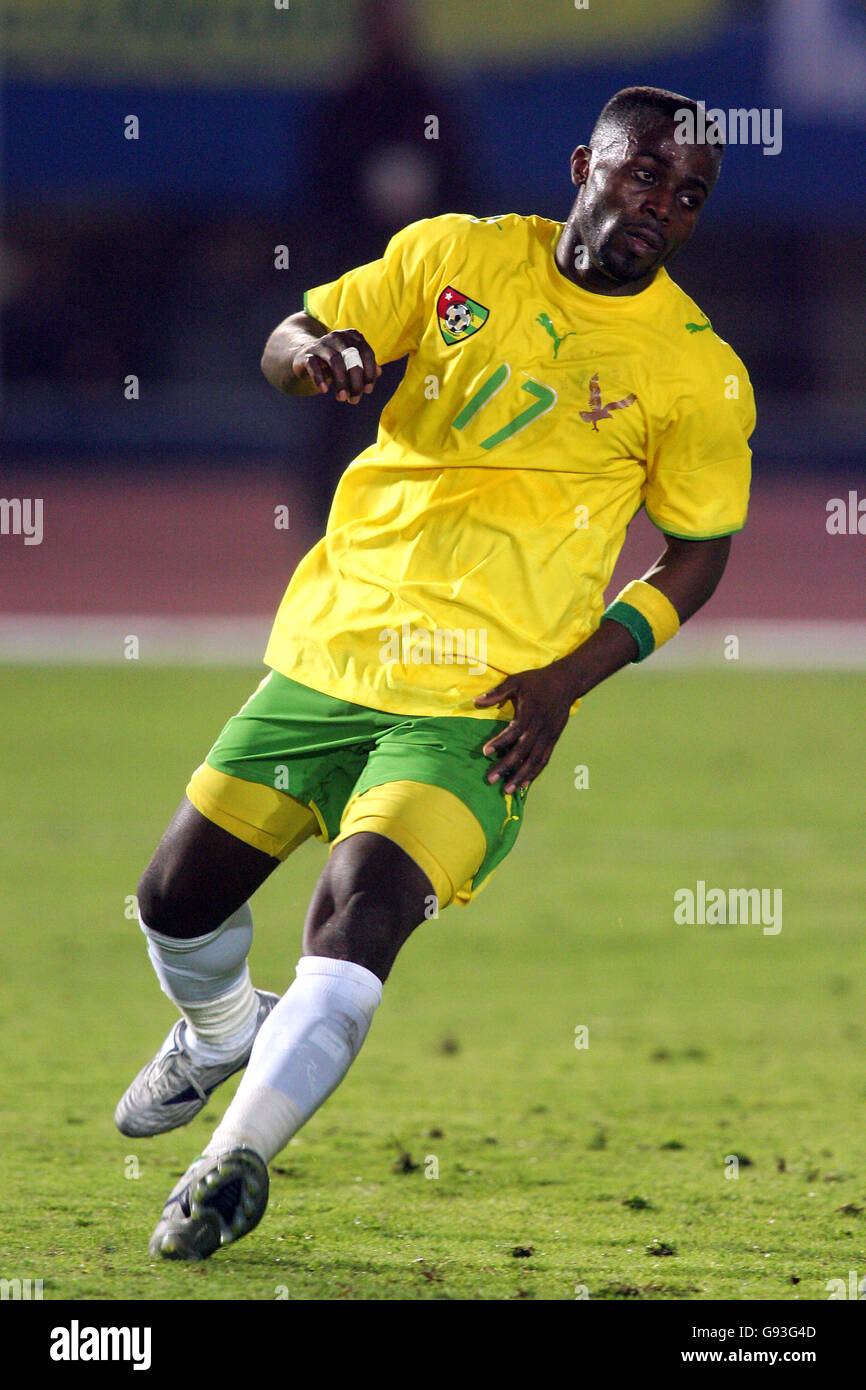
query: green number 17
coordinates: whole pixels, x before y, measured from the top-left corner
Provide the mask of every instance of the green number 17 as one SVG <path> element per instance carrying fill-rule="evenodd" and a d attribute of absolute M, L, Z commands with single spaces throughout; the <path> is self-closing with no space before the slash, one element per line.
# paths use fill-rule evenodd
<path fill-rule="evenodd" d="M 479 447 L 491 449 L 511 438 L 551 408 L 557 400 L 556 390 L 530 377 L 520 388 L 536 398 L 534 402 L 516 415 L 503 427 L 482 441 Z M 510 377 L 510 364 L 504 363 L 493 371 L 452 421 L 453 427 L 461 431 L 473 418 L 499 391 Z"/>

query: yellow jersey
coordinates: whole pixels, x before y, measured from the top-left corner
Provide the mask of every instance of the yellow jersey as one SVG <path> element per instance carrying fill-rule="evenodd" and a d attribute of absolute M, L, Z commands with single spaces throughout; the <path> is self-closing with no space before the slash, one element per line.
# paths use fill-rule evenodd
<path fill-rule="evenodd" d="M 397 714 L 497 717 L 472 701 L 508 674 L 546 665 L 572 651 L 595 630 L 604 608 L 603 596 L 630 522 L 642 504 L 656 527 L 689 540 L 717 537 L 743 528 L 748 503 L 754 399 L 746 368 L 689 297 L 660 269 L 648 288 L 634 295 L 608 296 L 587 292 L 561 274 L 554 259 L 563 224 L 535 216 L 474 217 L 450 214 L 413 223 L 392 238 L 382 258 L 304 294 L 305 310 L 331 329 L 358 329 L 383 363 L 409 356 L 403 380 L 382 412 L 376 441 L 349 464 L 336 489 L 325 535 L 298 565 L 276 615 L 264 662 L 291 679 L 346 701 Z"/>

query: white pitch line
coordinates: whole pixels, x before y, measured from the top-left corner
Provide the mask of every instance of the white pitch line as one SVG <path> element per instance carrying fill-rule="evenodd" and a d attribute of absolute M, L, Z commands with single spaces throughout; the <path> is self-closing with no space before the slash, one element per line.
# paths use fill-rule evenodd
<path fill-rule="evenodd" d="M 866 621 L 731 619 L 724 620 L 698 619 L 685 626 L 680 634 L 636 669 L 662 671 L 671 669 L 696 668 L 780 670 L 858 670 L 866 668 Z"/>
<path fill-rule="evenodd" d="M 132 659 L 125 653 L 134 649 L 129 639 L 137 638 L 137 660 L 143 664 L 178 665 L 245 665 L 261 663 L 273 619 L 258 614 L 229 618 L 199 617 L 168 617 L 153 615 L 81 616 L 23 614 L 14 616 L 0 614 L 0 662 L 20 664 L 116 664 Z"/>
<path fill-rule="evenodd" d="M 0 664 L 112 664 L 129 660 L 130 637 L 138 638 L 137 659 L 144 664 L 177 665 L 256 665 L 262 661 L 273 618 L 256 614 L 231 618 L 145 615 L 91 616 L 29 614 L 0 615 Z M 846 621 L 726 620 L 697 620 L 650 659 L 635 668 L 637 672 L 680 669 L 797 670 L 861 670 L 866 668 L 866 622 Z M 732 637 L 737 639 L 738 656 L 725 655 L 733 651 Z"/>

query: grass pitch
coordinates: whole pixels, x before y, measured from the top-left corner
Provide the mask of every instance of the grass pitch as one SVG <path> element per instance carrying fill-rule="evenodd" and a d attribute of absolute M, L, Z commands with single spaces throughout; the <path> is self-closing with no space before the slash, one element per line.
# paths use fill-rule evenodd
<path fill-rule="evenodd" d="M 154 669 L 131 661 L 117 668 L 5 668 L 0 751 L 7 796 L 2 810 L 3 1262 L 0 1277 L 43 1279 L 45 1299 L 669 1299 L 826 1299 L 827 1280 L 865 1274 L 866 1189 L 863 1126 L 866 977 L 862 921 L 866 868 L 862 854 L 863 680 L 860 675 L 626 672 L 587 698 L 530 798 L 521 841 L 472 908 L 451 908 L 418 931 L 399 958 L 364 1050 L 344 1084 L 273 1164 L 270 1211 L 253 1235 L 198 1268 L 150 1262 L 146 1243 L 170 1187 L 203 1145 L 234 1090 L 233 1080 L 190 1127 L 146 1142 L 126 1139 L 112 1128 L 114 1102 L 176 1017 L 152 976 L 139 928 L 125 913 L 139 874 L 212 738 L 257 682 L 258 672 Z M 304 846 L 255 896 L 254 981 L 282 992 L 293 977 L 304 910 L 325 854 L 318 842 Z M 782 889 L 784 927 L 675 925 L 674 893 L 701 880 L 709 887 Z M 576 766 L 587 766 L 589 787 L 575 788 Z"/>

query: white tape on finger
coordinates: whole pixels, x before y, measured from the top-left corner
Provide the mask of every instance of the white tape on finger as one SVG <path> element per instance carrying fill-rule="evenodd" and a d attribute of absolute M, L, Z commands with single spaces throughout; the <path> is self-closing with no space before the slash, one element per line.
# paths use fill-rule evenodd
<path fill-rule="evenodd" d="M 341 356 L 345 364 L 347 371 L 355 367 L 362 368 L 362 359 L 359 350 L 355 347 L 351 347 L 341 351 Z"/>

